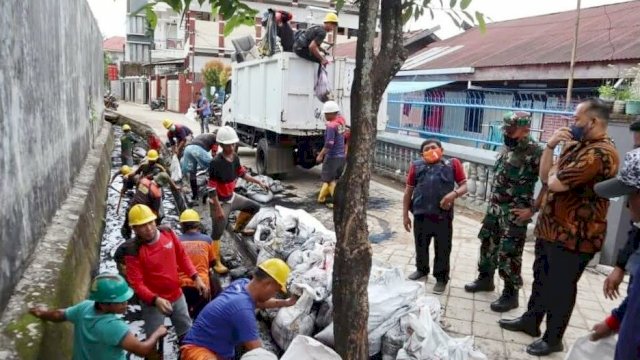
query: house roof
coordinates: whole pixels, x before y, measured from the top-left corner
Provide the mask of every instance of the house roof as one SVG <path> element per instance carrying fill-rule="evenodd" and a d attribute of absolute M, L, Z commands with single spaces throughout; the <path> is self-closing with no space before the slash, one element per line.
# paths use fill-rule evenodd
<path fill-rule="evenodd" d="M 476 27 L 454 37 L 430 45 L 407 61 L 403 70 L 421 70 L 470 67 L 474 68 L 569 63 L 572 49 L 576 14 L 575 10 L 570 11 L 505 21 L 488 24 L 484 34 Z M 580 19 L 576 62 L 608 62 L 614 60 L 640 60 L 640 23 L 637 18 L 640 13 L 640 1 L 629 2 L 582 9 L 580 15 Z"/>
<path fill-rule="evenodd" d="M 125 38 L 120 36 L 114 36 L 103 40 L 103 50 L 107 51 L 116 52 L 124 52 L 123 47 L 125 43 Z"/>
<path fill-rule="evenodd" d="M 435 35 L 435 31 L 440 29 L 439 25 L 435 27 L 430 29 L 424 29 L 407 32 L 403 34 L 405 46 L 430 36 L 433 38 L 433 41 L 437 41 L 440 39 Z M 342 57 L 355 58 L 356 54 L 356 50 L 357 38 L 356 40 L 340 43 L 336 45 L 335 54 L 336 57 Z M 376 52 L 379 51 L 380 45 L 380 37 L 377 37 L 374 41 L 374 47 Z"/>

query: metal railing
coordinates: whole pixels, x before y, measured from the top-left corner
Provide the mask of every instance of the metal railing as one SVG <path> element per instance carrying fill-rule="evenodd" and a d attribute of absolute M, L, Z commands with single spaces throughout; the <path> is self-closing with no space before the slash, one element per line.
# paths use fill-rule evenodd
<path fill-rule="evenodd" d="M 551 93 L 522 93 L 515 91 L 494 92 L 473 90 L 453 91 L 432 90 L 400 94 L 388 94 L 388 110 L 389 120 L 387 126 L 389 131 L 427 137 L 435 137 L 445 141 L 489 149 L 494 149 L 502 144 L 501 120 L 504 112 L 511 111 L 527 111 L 532 113 L 532 130 L 536 133 L 542 133 L 545 119 L 554 121 L 562 117 L 571 116 L 577 103 L 591 94 L 588 90 L 574 98 L 566 111 L 564 99 Z M 540 134 L 537 140 L 541 140 Z"/>

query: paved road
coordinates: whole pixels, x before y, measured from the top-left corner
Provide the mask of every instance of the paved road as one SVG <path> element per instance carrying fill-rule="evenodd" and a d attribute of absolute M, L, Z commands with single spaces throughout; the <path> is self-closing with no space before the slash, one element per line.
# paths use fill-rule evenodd
<path fill-rule="evenodd" d="M 462 287 L 475 278 L 479 246 L 477 235 L 480 225 L 478 219 L 480 214 L 457 210 L 454 222 L 454 232 L 451 259 L 451 280 L 445 293 L 437 296 L 444 307 L 443 326 L 453 336 L 474 335 L 476 344 L 490 360 L 509 359 L 535 359 L 525 353 L 525 347 L 535 339 L 523 334 L 504 331 L 496 324 L 499 319 L 516 317 L 523 313 L 531 290 L 533 254 L 533 243 L 526 244 L 523 262 L 524 289 L 520 292 L 520 308 L 503 314 L 492 312 L 488 304 L 498 298 L 502 289 L 500 284 L 493 293 L 467 294 Z M 401 214 L 402 202 L 402 185 L 388 181 L 372 181 L 369 202 L 368 222 L 375 261 L 400 267 L 408 274 L 414 270 L 415 254 L 412 235 L 403 230 Z M 577 303 L 564 338 L 565 350 L 579 337 L 588 334 L 592 325 L 603 319 L 618 302 L 605 299 L 602 291 L 603 275 L 587 270 L 579 283 Z M 280 205 L 295 208 L 303 208 L 321 221 L 329 228 L 333 228 L 332 210 L 315 203 L 320 184 L 318 167 L 310 170 L 299 169 L 292 173 L 283 181 L 287 188 L 287 197 L 279 201 Z M 165 131 L 160 124 L 165 116 L 177 122 L 189 125 L 198 134 L 200 126 L 188 120 L 181 114 L 152 112 L 146 107 L 122 103 L 119 111 L 151 126 L 164 137 Z M 240 149 L 242 161 L 245 166 L 253 167 L 253 151 Z M 430 294 L 435 281 L 431 276 L 426 283 L 426 292 Z M 545 359 L 564 359 L 564 353 L 558 353 Z M 626 293 L 626 284 L 620 293 Z"/>

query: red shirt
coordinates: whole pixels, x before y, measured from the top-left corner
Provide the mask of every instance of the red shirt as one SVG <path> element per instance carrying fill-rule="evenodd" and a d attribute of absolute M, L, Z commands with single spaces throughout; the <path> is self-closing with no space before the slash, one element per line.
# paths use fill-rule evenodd
<path fill-rule="evenodd" d="M 150 135 L 148 138 L 148 142 L 149 148 L 158 151 L 160 151 L 162 144 L 161 140 L 156 136 L 154 135 Z"/>
<path fill-rule="evenodd" d="M 208 188 L 216 191 L 218 199 L 221 201 L 227 201 L 231 199 L 235 190 L 236 182 L 237 178 L 242 177 L 246 174 L 246 170 L 240 163 L 238 155 L 234 153 L 234 157 L 232 161 L 225 159 L 222 153 L 218 153 L 212 160 L 209 165 L 209 177 Z"/>
<path fill-rule="evenodd" d="M 450 160 L 452 168 L 453 168 L 454 180 L 459 186 L 466 182 L 466 177 L 463 166 L 459 159 L 455 158 L 451 158 Z M 406 184 L 415 188 L 416 184 L 415 171 L 415 167 L 412 162 L 408 174 Z"/>
<path fill-rule="evenodd" d="M 179 270 L 191 276 L 198 274 L 196 270 L 175 233 L 169 229 L 159 229 L 159 239 L 151 244 L 139 245 L 136 253 L 129 253 L 125 256 L 126 274 L 128 282 L 140 299 L 150 305 L 156 296 L 163 298 L 171 302 L 178 300 L 182 294 L 179 276 Z"/>

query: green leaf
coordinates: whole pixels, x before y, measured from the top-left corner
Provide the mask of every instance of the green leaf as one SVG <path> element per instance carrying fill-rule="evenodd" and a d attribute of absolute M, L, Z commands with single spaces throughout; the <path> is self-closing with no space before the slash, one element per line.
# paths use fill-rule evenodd
<path fill-rule="evenodd" d="M 450 0 L 450 8 L 454 8 L 457 2 L 457 0 Z"/>
<path fill-rule="evenodd" d="M 341 11 L 345 4 L 345 0 L 336 0 L 335 7 L 337 12 L 339 13 Z"/>
<path fill-rule="evenodd" d="M 470 4 L 472 0 L 461 0 L 460 4 L 460 8 L 463 10 L 465 10 Z"/>
<path fill-rule="evenodd" d="M 147 20 L 149 23 L 149 27 L 152 27 L 150 28 L 155 29 L 158 24 L 158 15 L 156 15 L 156 12 L 150 7 L 148 7 L 145 12 L 146 17 L 147 15 Z"/>
<path fill-rule="evenodd" d="M 474 20 L 473 16 L 471 16 L 468 12 L 464 11 L 462 11 L 462 12 L 470 22 L 471 24 L 475 24 L 475 20 Z"/>
<path fill-rule="evenodd" d="M 217 21 L 218 11 L 219 11 L 219 7 L 217 4 L 213 3 L 211 5 L 211 19 L 215 21 Z"/>
<path fill-rule="evenodd" d="M 447 11 L 444 12 L 450 17 L 450 18 L 455 25 L 459 28 L 461 28 L 461 25 L 459 21 L 453 16 L 451 12 Z"/>
<path fill-rule="evenodd" d="M 413 7 L 408 7 L 404 12 L 402 15 L 402 23 L 405 24 L 407 23 L 413 14 Z"/>
<path fill-rule="evenodd" d="M 476 10 L 475 14 L 481 33 L 485 33 L 486 29 L 486 25 L 483 14 L 477 11 Z"/>
<path fill-rule="evenodd" d="M 237 17 L 232 17 L 225 23 L 224 30 L 224 34 L 225 36 L 229 36 L 233 30 L 234 29 L 239 25 L 239 18 Z"/>

